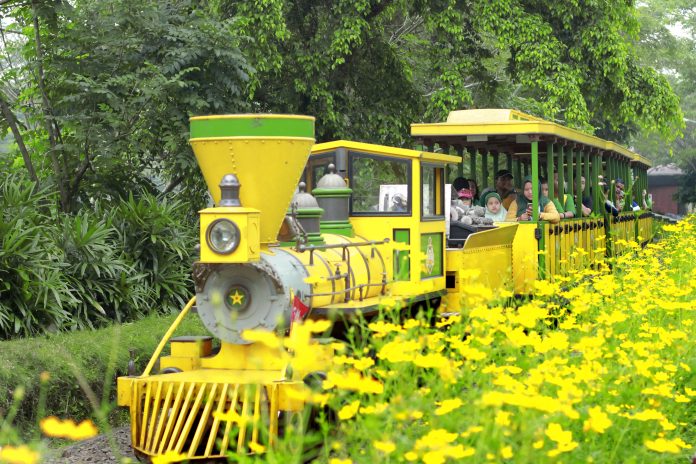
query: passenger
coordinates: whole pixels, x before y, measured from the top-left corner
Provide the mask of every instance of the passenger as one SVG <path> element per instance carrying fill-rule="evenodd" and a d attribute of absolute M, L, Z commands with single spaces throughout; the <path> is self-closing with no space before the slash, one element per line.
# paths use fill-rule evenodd
<path fill-rule="evenodd" d="M 467 179 L 469 185 L 469 189 L 471 190 L 473 197 L 474 204 L 478 204 L 480 200 L 479 195 L 478 188 L 477 184 L 475 180 L 470 178 L 471 179 Z"/>
<path fill-rule="evenodd" d="M 586 192 L 586 180 L 584 176 L 581 176 L 582 206 L 581 204 L 582 215 L 586 217 L 591 215 L 593 207 L 593 201 L 588 189 L 587 195 Z"/>
<path fill-rule="evenodd" d="M 510 204 L 514 201 L 517 194 L 513 182 L 514 178 L 511 172 L 506 169 L 501 169 L 495 175 L 495 187 L 488 187 L 480 193 L 482 200 L 488 192 L 495 191 L 501 197 L 503 206 L 509 211 Z M 486 206 L 481 201 L 481 206 Z"/>
<path fill-rule="evenodd" d="M 642 198 L 643 208 L 646 210 L 652 210 L 653 203 L 652 194 L 647 194 L 647 190 L 646 192 L 645 188 L 642 192 Z"/>
<path fill-rule="evenodd" d="M 470 189 L 464 188 L 462 188 L 462 189 L 458 191 L 458 198 L 460 202 L 460 206 L 464 206 L 469 207 L 473 206 L 473 195 Z"/>
<path fill-rule="evenodd" d="M 601 187 L 601 191 L 604 199 L 604 203 L 605 209 L 607 213 L 611 213 L 615 217 L 619 215 L 619 211 L 609 197 L 609 187 L 602 176 L 601 175 L 598 177 L 599 181 L 598 185 Z"/>
<path fill-rule="evenodd" d="M 509 221 L 529 221 L 533 219 L 532 210 L 532 205 L 533 193 L 532 182 L 530 178 L 526 177 L 524 181 L 522 194 L 517 194 L 517 198 L 512 202 L 508 210 L 506 220 Z M 539 220 L 547 221 L 552 223 L 556 223 L 560 222 L 560 216 L 554 204 L 547 197 L 543 196 L 540 184 L 539 195 Z"/>
<path fill-rule="evenodd" d="M 560 215 L 561 219 L 567 219 L 572 218 L 577 216 L 576 207 L 574 200 L 572 195 L 564 194 L 563 197 L 563 205 L 558 198 L 560 192 L 558 188 L 558 173 L 554 173 L 555 198 L 553 200 L 554 205 L 557 211 Z M 564 181 L 564 186 L 567 190 L 567 186 Z"/>
<path fill-rule="evenodd" d="M 623 179 L 617 178 L 615 181 L 615 195 L 617 207 L 618 211 L 623 211 L 625 203 L 625 189 L 624 191 L 625 185 Z"/>
<path fill-rule="evenodd" d="M 495 222 L 501 222 L 506 220 L 507 210 L 502 206 L 502 202 L 500 197 L 497 192 L 488 192 L 483 199 L 485 206 L 485 217 L 492 219 Z"/>

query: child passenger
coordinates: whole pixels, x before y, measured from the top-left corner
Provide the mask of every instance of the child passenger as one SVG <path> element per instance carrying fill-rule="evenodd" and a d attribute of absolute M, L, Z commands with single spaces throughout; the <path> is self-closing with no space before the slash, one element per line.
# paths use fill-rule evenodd
<path fill-rule="evenodd" d="M 503 207 L 502 202 L 500 195 L 497 192 L 493 191 L 489 192 L 484 196 L 483 201 L 485 208 L 485 217 L 492 219 L 495 222 L 501 222 L 506 220 L 507 210 Z"/>

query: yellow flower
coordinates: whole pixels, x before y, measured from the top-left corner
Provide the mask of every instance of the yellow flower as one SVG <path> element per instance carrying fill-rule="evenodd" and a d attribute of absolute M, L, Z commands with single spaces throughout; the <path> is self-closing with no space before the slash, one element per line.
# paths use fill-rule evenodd
<path fill-rule="evenodd" d="M 329 460 L 329 464 L 352 464 L 353 462 L 350 458 L 342 459 L 336 458 L 332 458 Z"/>
<path fill-rule="evenodd" d="M 360 405 L 360 401 L 356 400 L 344 406 L 339 410 L 338 415 L 339 420 L 346 420 L 350 419 L 356 415 L 359 409 Z"/>
<path fill-rule="evenodd" d="M 405 459 L 410 462 L 416 461 L 418 458 L 418 454 L 412 451 L 410 451 L 406 453 L 405 452 L 404 457 Z"/>
<path fill-rule="evenodd" d="M 417 440 L 414 446 L 414 449 L 418 450 L 426 448 L 431 448 L 435 446 L 440 446 L 451 443 L 457 438 L 458 434 L 449 432 L 444 429 L 433 429 L 421 438 Z"/>
<path fill-rule="evenodd" d="M 8 464 L 34 464 L 39 462 L 40 454 L 32 450 L 25 445 L 15 447 L 7 445 L 8 446 L 0 447 L 0 462 Z"/>
<path fill-rule="evenodd" d="M 91 420 L 82 421 L 79 425 L 70 419 L 62 420 L 54 416 L 51 416 L 40 420 L 40 427 L 45 435 L 53 437 L 66 438 L 76 441 L 82 440 L 96 436 L 98 434 L 98 430 Z"/>
<path fill-rule="evenodd" d="M 466 431 L 462 432 L 460 435 L 461 437 L 466 438 L 472 435 L 472 434 L 479 433 L 483 431 L 483 427 L 479 426 L 469 426 Z"/>
<path fill-rule="evenodd" d="M 389 441 L 379 441 L 375 440 L 374 442 L 373 440 L 373 446 L 378 450 L 382 452 L 387 455 L 392 453 L 396 448 L 396 446 L 393 442 Z"/>
<path fill-rule="evenodd" d="M 649 449 L 657 452 L 664 453 L 674 453 L 672 454 L 680 453 L 682 449 L 687 449 L 692 447 L 679 438 L 673 440 L 669 440 L 662 438 L 658 438 L 655 440 L 649 440 L 645 441 L 644 445 Z"/>
<path fill-rule="evenodd" d="M 554 449 L 547 452 L 548 457 L 555 457 L 562 453 L 566 452 L 571 451 L 577 447 L 579 443 L 571 441 L 567 443 L 558 443 L 557 448 Z"/>
<path fill-rule="evenodd" d="M 449 399 L 436 403 L 440 406 L 435 410 L 435 415 L 443 415 L 448 413 L 462 406 L 463 404 L 462 400 L 458 398 L 453 399 Z"/>
<path fill-rule="evenodd" d="M 260 454 L 264 453 L 266 449 L 264 446 L 258 443 L 252 441 L 248 443 L 249 448 L 253 453 Z"/>
<path fill-rule="evenodd" d="M 510 459 L 513 457 L 513 453 L 512 448 L 511 446 L 505 446 L 505 447 L 501 449 L 501 455 L 503 459 Z"/>
<path fill-rule="evenodd" d="M 412 361 L 421 348 L 420 344 L 414 341 L 395 340 L 383 345 L 377 356 L 392 363 L 405 362 Z"/>
<path fill-rule="evenodd" d="M 369 377 L 362 376 L 358 371 L 350 370 L 343 374 L 331 371 L 327 374 L 327 378 L 323 383 L 323 388 L 328 389 L 335 387 L 341 389 L 355 391 L 362 393 L 382 394 L 384 387 L 379 381 Z"/>
<path fill-rule="evenodd" d="M 603 433 L 612 425 L 612 421 L 609 419 L 608 415 L 601 410 L 600 406 L 590 408 L 589 413 L 589 418 L 585 420 L 583 430 L 586 431 L 590 430 L 594 431 L 598 433 Z"/>
<path fill-rule="evenodd" d="M 546 436 L 552 440 L 558 443 L 568 443 L 572 441 L 572 432 L 563 430 L 560 424 L 554 423 L 550 423 L 547 427 L 545 432 Z"/>
<path fill-rule="evenodd" d="M 510 424 L 510 414 L 511 413 L 500 410 L 496 412 L 495 423 L 496 425 L 503 426 L 509 426 Z"/>

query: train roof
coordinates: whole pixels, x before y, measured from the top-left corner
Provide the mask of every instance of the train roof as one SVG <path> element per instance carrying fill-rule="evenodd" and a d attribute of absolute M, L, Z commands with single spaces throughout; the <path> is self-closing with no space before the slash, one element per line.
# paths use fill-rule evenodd
<path fill-rule="evenodd" d="M 427 145 L 431 143 L 445 143 L 450 145 L 473 146 L 484 144 L 499 147 L 499 151 L 517 153 L 515 145 L 530 142 L 529 136 L 540 136 L 542 141 L 563 141 L 577 144 L 607 154 L 613 154 L 634 163 L 650 167 L 650 161 L 627 148 L 615 143 L 512 109 L 476 109 L 474 110 L 460 110 L 450 112 L 447 121 L 442 123 L 415 123 L 411 125 L 411 136 L 421 140 Z"/>
<path fill-rule="evenodd" d="M 356 151 L 378 155 L 406 158 L 415 158 L 423 161 L 441 164 L 457 164 L 461 162 L 461 158 L 457 156 L 428 152 L 426 151 L 407 149 L 368 143 L 342 140 L 328 142 L 315 144 L 312 149 L 311 156 L 316 156 L 331 151 L 342 148 L 352 151 Z"/>

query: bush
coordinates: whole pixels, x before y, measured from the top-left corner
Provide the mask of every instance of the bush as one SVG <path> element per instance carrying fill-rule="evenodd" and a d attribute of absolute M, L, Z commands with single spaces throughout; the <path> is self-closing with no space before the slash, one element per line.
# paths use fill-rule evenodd
<path fill-rule="evenodd" d="M 115 209 L 112 218 L 114 226 L 118 232 L 118 241 L 128 262 L 132 264 L 136 273 L 140 276 L 139 283 L 146 289 L 148 306 L 164 313 L 180 310 L 189 298 L 193 289 L 191 277 L 192 256 L 197 240 L 196 218 L 187 217 L 187 205 L 181 201 L 158 200 L 154 195 L 146 194 L 135 200 L 132 195 Z"/>
<path fill-rule="evenodd" d="M 75 215 L 59 213 L 55 207 L 56 200 L 44 191 L 35 191 L 34 184 L 18 176 L 9 176 L 3 180 L 0 189 L 0 339 L 63 330 L 71 330 L 97 326 L 109 321 L 129 321 L 154 311 L 169 313 L 180 310 L 194 290 L 190 276 L 192 252 L 196 241 L 195 218 L 186 218 L 187 205 L 177 201 L 159 200 L 154 196 L 147 194 L 137 199 L 130 197 L 110 208 L 98 202 L 93 209 L 84 209 Z"/>
<path fill-rule="evenodd" d="M 32 334 L 51 327 L 61 327 L 71 322 L 71 310 L 77 299 L 63 272 L 68 266 L 62 252 L 55 239 L 59 234 L 49 210 L 36 206 L 50 202 L 49 195 L 44 191 L 34 192 L 34 184 L 16 176 L 5 178 L 0 189 L 0 338 L 21 334 Z"/>

